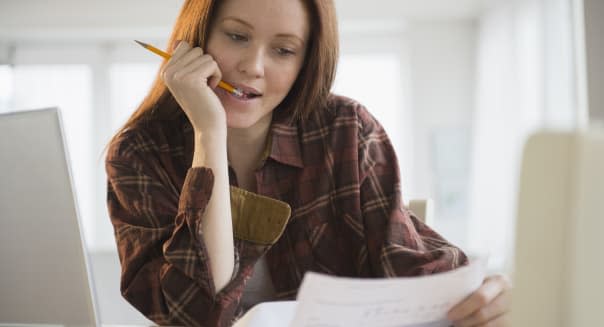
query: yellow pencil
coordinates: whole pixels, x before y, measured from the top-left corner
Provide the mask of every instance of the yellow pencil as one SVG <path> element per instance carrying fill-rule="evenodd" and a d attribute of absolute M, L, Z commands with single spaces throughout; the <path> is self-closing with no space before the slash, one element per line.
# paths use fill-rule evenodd
<path fill-rule="evenodd" d="M 171 55 L 151 45 L 135 40 L 135 42 L 154 53 L 155 53 L 161 56 L 166 59 L 170 59 Z M 239 97 L 243 96 L 243 92 L 240 90 L 221 80 L 218 85 L 218 86 L 231 93 Z"/>

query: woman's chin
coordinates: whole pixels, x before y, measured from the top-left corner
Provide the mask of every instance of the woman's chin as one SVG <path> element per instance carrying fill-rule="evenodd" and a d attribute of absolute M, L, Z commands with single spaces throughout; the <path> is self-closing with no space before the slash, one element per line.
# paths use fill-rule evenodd
<path fill-rule="evenodd" d="M 227 127 L 233 129 L 245 129 L 250 127 L 254 125 L 251 123 L 238 121 L 234 122 L 233 122 L 229 120 L 227 122 Z"/>
<path fill-rule="evenodd" d="M 229 115 L 227 112 L 227 127 L 230 128 L 238 128 L 236 129 L 248 128 L 254 125 L 258 120 L 257 118 L 248 116 L 246 114 L 243 118 L 242 115 Z"/>
<path fill-rule="evenodd" d="M 259 117 L 255 115 L 245 115 L 229 114 L 227 111 L 227 127 L 235 129 L 246 129 L 256 127 L 260 128 L 266 125 L 270 125 L 271 116 L 270 114 L 265 116 Z"/>

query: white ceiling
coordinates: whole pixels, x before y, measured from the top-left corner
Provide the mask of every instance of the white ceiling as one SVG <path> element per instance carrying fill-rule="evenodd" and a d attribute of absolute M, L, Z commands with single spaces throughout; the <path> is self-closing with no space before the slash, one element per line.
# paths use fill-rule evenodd
<path fill-rule="evenodd" d="M 0 0 L 0 41 L 31 37 L 41 37 L 55 33 L 71 34 L 75 37 L 87 34 L 92 37 L 96 35 L 111 35 L 129 37 L 131 33 L 142 36 L 160 33 L 166 36 L 183 0 L 17 0 Z M 470 19 L 480 15 L 486 0 L 374 0 L 370 1 L 352 0 L 335 0 L 340 21 L 344 24 L 353 24 L 357 22 L 391 22 L 414 20 Z"/>
<path fill-rule="evenodd" d="M 374 20 L 389 19 L 420 19 L 425 20 L 448 19 L 466 19 L 478 17 L 481 13 L 488 0 L 371 0 L 367 1 L 355 0 L 335 0 L 339 16 L 341 20 L 358 19 L 370 19 Z"/>

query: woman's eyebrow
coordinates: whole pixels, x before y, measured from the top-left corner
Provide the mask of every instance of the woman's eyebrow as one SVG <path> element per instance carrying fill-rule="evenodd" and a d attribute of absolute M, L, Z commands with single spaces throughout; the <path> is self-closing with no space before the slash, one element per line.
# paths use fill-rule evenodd
<path fill-rule="evenodd" d="M 255 28 L 251 24 L 239 18 L 235 17 L 230 17 L 230 16 L 222 19 L 223 22 L 228 20 L 232 20 L 246 26 L 251 29 L 253 30 Z"/>
<path fill-rule="evenodd" d="M 293 34 L 281 33 L 279 34 L 278 34 L 274 37 L 281 38 L 294 39 L 302 45 L 306 44 L 305 43 L 305 41 L 300 36 Z"/>
<path fill-rule="evenodd" d="M 222 19 L 222 22 L 229 21 L 229 20 L 243 25 L 247 27 L 252 30 L 254 30 L 254 26 L 246 21 L 240 18 L 231 16 L 229 16 Z M 280 33 L 275 35 L 275 37 L 281 38 L 294 39 L 301 43 L 304 46 L 305 42 L 303 38 L 295 34 L 287 33 Z"/>

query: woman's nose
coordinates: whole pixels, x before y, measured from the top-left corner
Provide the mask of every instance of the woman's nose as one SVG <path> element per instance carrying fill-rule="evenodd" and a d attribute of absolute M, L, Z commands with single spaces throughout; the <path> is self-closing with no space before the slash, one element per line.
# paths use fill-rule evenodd
<path fill-rule="evenodd" d="M 238 66 L 239 71 L 248 75 L 255 78 L 260 78 L 264 76 L 264 59 L 264 50 L 260 48 L 248 48 L 245 52 L 240 61 Z"/>

